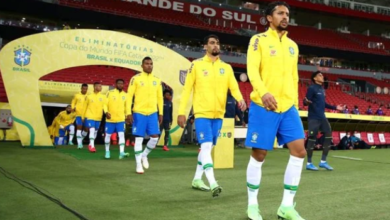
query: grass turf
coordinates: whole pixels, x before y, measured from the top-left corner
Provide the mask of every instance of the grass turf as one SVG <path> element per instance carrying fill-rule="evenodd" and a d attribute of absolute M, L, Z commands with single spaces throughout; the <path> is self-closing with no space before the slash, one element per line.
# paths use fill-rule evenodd
<path fill-rule="evenodd" d="M 135 165 L 133 156 L 119 161 L 117 146 L 113 146 L 110 160 L 103 159 L 103 147 L 99 145 L 97 154 L 89 154 L 86 149 L 75 151 L 76 145 L 47 150 L 21 149 L 18 144 L 3 142 L 0 145 L 0 167 L 33 184 L 48 191 L 69 207 L 80 213 L 89 219 L 108 219 L 187 220 L 210 219 L 217 220 L 246 219 L 247 196 L 246 191 L 246 168 L 251 150 L 237 149 L 235 153 L 235 169 L 215 170 L 215 176 L 224 190 L 219 198 L 213 199 L 211 193 L 192 190 L 191 185 L 197 159 L 197 147 L 176 148 L 168 152 L 157 149 L 150 154 L 150 169 L 143 175 L 135 175 Z M 389 162 L 390 150 L 331 151 L 328 162 L 336 169 L 331 172 L 322 170 L 318 172 L 303 171 L 301 183 L 296 197 L 297 209 L 305 219 L 314 220 L 368 220 L 390 219 L 388 208 L 390 204 L 390 181 Z M 0 174 L 0 219 L 78 219 L 74 215 L 48 200 Z M 264 220 L 276 219 L 276 211 L 280 203 L 283 192 L 283 177 L 289 154 L 287 150 L 276 150 L 269 153 L 263 168 L 263 174 L 259 197 L 260 206 Z M 334 158 L 331 155 L 359 158 L 363 161 Z M 315 152 L 314 161 L 319 162 L 321 152 Z M 125 148 L 131 153 L 133 148 Z"/>

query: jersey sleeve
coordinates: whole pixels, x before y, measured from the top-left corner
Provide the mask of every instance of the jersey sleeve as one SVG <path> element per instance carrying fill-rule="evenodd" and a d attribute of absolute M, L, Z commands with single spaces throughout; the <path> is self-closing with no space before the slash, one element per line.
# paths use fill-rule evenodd
<path fill-rule="evenodd" d="M 74 109 L 75 109 L 77 102 L 77 94 L 75 94 L 72 100 L 71 104 L 71 108 Z"/>
<path fill-rule="evenodd" d="M 260 65 L 262 57 L 261 57 L 260 36 L 255 35 L 251 38 L 247 53 L 247 66 L 248 78 L 249 78 L 253 88 L 253 90 L 257 92 L 261 99 L 268 91 L 263 82 L 260 75 Z"/>
<path fill-rule="evenodd" d="M 108 105 L 110 93 L 110 91 L 108 91 L 106 97 L 103 107 L 104 114 L 105 113 L 109 112 L 108 111 Z"/>
<path fill-rule="evenodd" d="M 163 97 L 162 84 L 160 80 L 159 85 L 157 91 L 157 100 L 159 115 L 163 115 L 163 111 L 164 103 Z"/>
<path fill-rule="evenodd" d="M 306 99 L 309 99 L 307 100 L 312 101 L 312 99 L 315 93 L 315 91 L 313 87 L 309 87 L 307 91 L 306 96 L 305 95 Z"/>
<path fill-rule="evenodd" d="M 185 109 L 192 91 L 195 82 L 196 76 L 196 64 L 197 63 L 193 62 L 189 70 L 188 70 L 185 82 L 184 87 L 180 101 L 179 108 L 179 115 L 185 115 Z"/>
<path fill-rule="evenodd" d="M 299 81 L 298 68 L 298 62 L 299 54 L 298 47 L 296 47 L 297 49 L 297 58 L 293 64 L 293 82 L 294 88 L 293 86 L 294 92 L 293 90 L 294 96 L 294 106 L 297 108 L 295 109 L 299 109 L 299 96 L 298 85 Z"/>
<path fill-rule="evenodd" d="M 127 115 L 131 115 L 132 114 L 132 110 L 131 107 L 133 103 L 133 98 L 135 93 L 136 87 L 136 78 L 134 77 L 132 77 L 130 84 L 130 86 L 128 90 L 128 95 L 126 103 Z"/>
<path fill-rule="evenodd" d="M 237 101 L 239 101 L 243 100 L 243 97 L 240 91 L 237 80 L 235 79 L 234 72 L 231 66 L 229 66 L 229 82 L 228 80 L 229 85 L 228 86 L 230 91 L 232 95 L 236 100 Z"/>

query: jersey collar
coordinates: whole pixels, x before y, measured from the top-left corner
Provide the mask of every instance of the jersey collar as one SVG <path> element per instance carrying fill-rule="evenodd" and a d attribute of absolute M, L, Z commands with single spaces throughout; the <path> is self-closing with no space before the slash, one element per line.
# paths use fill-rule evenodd
<path fill-rule="evenodd" d="M 204 61 L 208 62 L 212 62 L 212 60 L 208 57 L 210 56 L 205 55 L 203 58 Z M 219 62 L 220 61 L 220 57 L 218 56 L 216 60 L 215 61 L 215 62 Z"/>
<path fill-rule="evenodd" d="M 269 27 L 266 33 L 269 35 L 270 35 L 279 39 L 279 36 L 276 30 L 274 30 L 270 27 Z M 283 34 L 281 40 L 282 38 L 282 40 L 286 38 L 288 34 L 288 32 L 287 30 L 284 35 Z"/>

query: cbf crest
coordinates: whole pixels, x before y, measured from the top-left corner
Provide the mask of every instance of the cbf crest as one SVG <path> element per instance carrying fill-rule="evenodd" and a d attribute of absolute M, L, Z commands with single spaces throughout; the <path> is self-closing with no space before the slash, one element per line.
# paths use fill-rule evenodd
<path fill-rule="evenodd" d="M 27 66 L 29 63 L 30 65 L 31 58 L 32 52 L 31 54 L 31 49 L 28 47 L 24 48 L 24 45 L 21 49 L 20 46 L 17 48 L 15 48 L 14 55 L 15 55 L 14 60 L 15 64 L 16 64 L 22 67 Z"/>
<path fill-rule="evenodd" d="M 259 135 L 255 132 L 252 133 L 251 142 L 253 143 L 257 143 L 258 136 Z"/>
<path fill-rule="evenodd" d="M 185 70 L 180 70 L 179 76 L 179 80 L 182 85 L 186 84 L 185 83 L 186 78 L 187 74 L 187 71 Z"/>
<path fill-rule="evenodd" d="M 295 54 L 295 52 L 293 47 L 289 47 L 290 54 L 293 55 Z"/>
<path fill-rule="evenodd" d="M 224 68 L 220 68 L 220 73 L 222 76 L 225 72 Z"/>

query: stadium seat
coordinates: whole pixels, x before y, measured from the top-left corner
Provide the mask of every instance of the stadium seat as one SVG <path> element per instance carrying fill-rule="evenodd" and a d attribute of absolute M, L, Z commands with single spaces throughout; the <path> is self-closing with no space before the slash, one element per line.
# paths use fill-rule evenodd
<path fill-rule="evenodd" d="M 364 140 L 367 144 L 372 145 L 376 144 L 375 141 L 374 137 L 374 133 L 367 133 L 367 137 L 365 141 L 363 137 L 362 140 Z"/>

